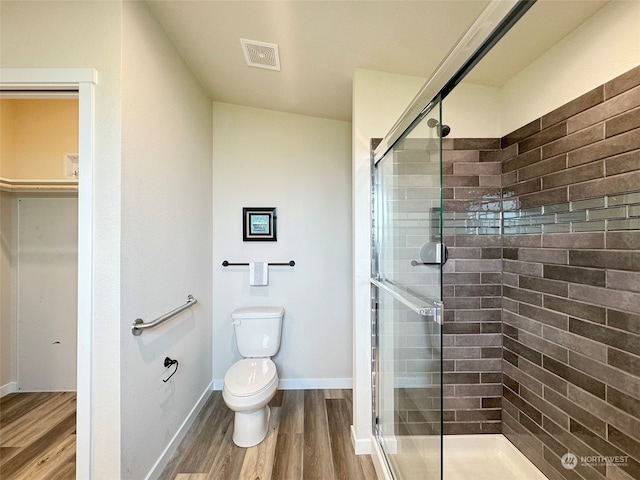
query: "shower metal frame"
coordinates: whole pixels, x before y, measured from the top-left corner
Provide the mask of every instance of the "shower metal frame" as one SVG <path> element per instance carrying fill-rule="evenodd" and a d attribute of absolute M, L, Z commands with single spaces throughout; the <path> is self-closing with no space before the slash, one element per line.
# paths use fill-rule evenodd
<path fill-rule="evenodd" d="M 376 244 L 375 203 L 376 199 L 374 178 L 376 166 L 393 147 L 398 142 L 404 139 L 432 110 L 437 104 L 443 100 L 525 14 L 538 0 L 492 0 L 470 28 L 428 80 L 387 134 L 382 140 L 371 139 L 371 270 L 370 274 L 371 302 L 371 382 L 372 434 L 376 442 L 379 442 L 379 429 L 377 415 L 377 389 L 379 373 L 378 314 L 379 291 L 383 286 L 380 282 Z M 434 308 L 430 310 L 441 325 L 443 302 L 434 302 Z M 403 299 L 401 295 L 391 292 L 394 297 L 416 312 L 413 302 Z M 383 452 L 383 460 L 389 473 L 393 476 L 388 460 Z M 442 478 L 442 429 L 441 427 L 440 442 L 440 461 Z M 442 427 L 442 402 L 441 402 L 440 419 Z M 440 231 L 442 231 L 442 217 L 440 217 Z"/>

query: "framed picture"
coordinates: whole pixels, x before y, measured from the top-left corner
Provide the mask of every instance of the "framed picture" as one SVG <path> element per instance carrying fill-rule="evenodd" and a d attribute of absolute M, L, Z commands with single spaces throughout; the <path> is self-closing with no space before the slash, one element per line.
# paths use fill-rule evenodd
<path fill-rule="evenodd" d="M 274 207 L 243 207 L 243 241 L 277 241 L 277 209 Z"/>

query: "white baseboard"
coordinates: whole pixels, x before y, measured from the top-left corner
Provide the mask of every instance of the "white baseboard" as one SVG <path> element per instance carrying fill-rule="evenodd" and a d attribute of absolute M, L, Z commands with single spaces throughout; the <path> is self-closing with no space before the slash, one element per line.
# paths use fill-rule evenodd
<path fill-rule="evenodd" d="M 10 382 L 6 384 L 1 386 L 0 387 L 0 398 L 1 398 L 11 393 L 13 393 L 17 392 L 17 383 L 15 382 Z"/>
<path fill-rule="evenodd" d="M 352 378 L 315 378 L 311 379 L 280 379 L 278 389 L 285 390 L 301 390 L 324 389 L 352 389 Z M 213 379 L 213 390 L 223 390 L 224 379 Z"/>
<path fill-rule="evenodd" d="M 145 480 L 153 480 L 158 478 L 166 466 L 182 440 L 207 401 L 212 390 L 212 382 L 206 388 L 188 415 L 162 453 L 145 478 Z"/>
<path fill-rule="evenodd" d="M 355 429 L 353 425 L 350 426 L 352 444 L 353 444 L 355 454 L 360 455 L 371 454 L 371 437 L 369 436 L 365 438 L 357 438 L 355 431 Z"/>

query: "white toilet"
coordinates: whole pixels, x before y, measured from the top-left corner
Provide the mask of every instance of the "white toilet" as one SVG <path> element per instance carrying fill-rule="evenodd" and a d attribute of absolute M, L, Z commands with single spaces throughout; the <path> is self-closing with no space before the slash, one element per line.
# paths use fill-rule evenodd
<path fill-rule="evenodd" d="M 236 445 L 242 447 L 249 447 L 259 444 L 266 436 L 269 422 L 270 410 L 267 404 L 274 397 L 279 381 L 275 364 L 270 358 L 278 352 L 280 345 L 284 307 L 247 307 L 233 310 L 232 317 L 238 351 L 244 358 L 235 363 L 229 368 L 224 377 L 223 398 L 227 406 L 235 413 L 232 439 Z"/>

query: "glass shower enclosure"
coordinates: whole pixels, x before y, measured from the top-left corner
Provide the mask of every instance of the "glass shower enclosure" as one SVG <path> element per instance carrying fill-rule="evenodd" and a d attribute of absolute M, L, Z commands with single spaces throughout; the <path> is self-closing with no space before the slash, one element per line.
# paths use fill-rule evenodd
<path fill-rule="evenodd" d="M 373 415 L 374 435 L 383 453 L 390 471 L 396 480 L 425 479 L 442 479 L 442 266 L 447 256 L 442 242 L 441 105 L 437 101 L 430 110 L 380 158 L 372 160 L 373 209 L 372 236 L 372 264 L 371 287 L 372 293 Z"/>

